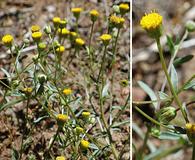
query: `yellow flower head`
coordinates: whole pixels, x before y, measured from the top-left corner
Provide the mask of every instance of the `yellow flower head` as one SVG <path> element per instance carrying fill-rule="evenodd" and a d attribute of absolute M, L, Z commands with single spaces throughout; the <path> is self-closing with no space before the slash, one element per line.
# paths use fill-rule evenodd
<path fill-rule="evenodd" d="M 64 156 L 58 156 L 57 155 L 56 160 L 66 160 Z"/>
<path fill-rule="evenodd" d="M 69 88 L 63 90 L 64 95 L 68 95 L 72 94 L 72 90 Z"/>
<path fill-rule="evenodd" d="M 76 127 L 76 132 L 79 134 L 84 132 L 84 129 L 80 127 Z"/>
<path fill-rule="evenodd" d="M 55 27 L 57 27 L 60 23 L 61 20 L 60 17 L 54 17 L 52 20 Z"/>
<path fill-rule="evenodd" d="M 56 50 L 57 53 L 63 53 L 65 50 L 64 46 L 59 46 Z"/>
<path fill-rule="evenodd" d="M 83 46 L 85 43 L 85 41 L 80 38 L 76 38 L 75 43 L 79 46 Z"/>
<path fill-rule="evenodd" d="M 40 32 L 33 32 L 32 35 L 33 40 L 35 41 L 39 41 L 41 39 L 42 35 L 42 33 Z"/>
<path fill-rule="evenodd" d="M 73 8 L 72 7 L 71 12 L 75 13 L 79 13 L 83 11 L 83 9 L 81 8 Z"/>
<path fill-rule="evenodd" d="M 104 35 L 100 36 L 100 38 L 104 44 L 104 45 L 108 45 L 110 40 L 111 40 L 112 36 L 109 34 L 102 34 Z"/>
<path fill-rule="evenodd" d="M 34 26 L 31 26 L 31 30 L 32 34 L 34 32 L 39 32 L 40 30 L 40 26 L 36 25 L 32 25 Z"/>
<path fill-rule="evenodd" d="M 68 120 L 68 116 L 64 114 L 58 114 L 57 117 L 57 121 L 59 126 L 63 126 L 65 122 L 69 121 Z"/>
<path fill-rule="evenodd" d="M 89 142 L 85 140 L 81 140 L 80 145 L 81 149 L 86 150 L 89 148 L 90 143 Z"/>
<path fill-rule="evenodd" d="M 75 32 L 70 32 L 70 37 L 71 41 L 74 41 L 78 36 L 79 35 Z"/>
<path fill-rule="evenodd" d="M 121 3 L 119 6 L 119 7 L 121 14 L 124 14 L 129 11 L 129 5 L 125 3 Z"/>
<path fill-rule="evenodd" d="M 91 19 L 93 22 L 96 21 L 99 15 L 99 12 L 96 10 L 91 10 L 90 13 Z"/>
<path fill-rule="evenodd" d="M 59 23 L 59 27 L 62 28 L 64 28 L 66 26 L 67 22 L 66 20 L 61 20 Z"/>
<path fill-rule="evenodd" d="M 67 37 L 65 36 L 69 35 L 70 31 L 65 28 L 61 29 L 58 29 L 58 33 L 62 36 Z"/>
<path fill-rule="evenodd" d="M 189 130 L 191 130 L 193 125 L 191 123 L 187 123 L 186 125 L 186 129 Z"/>
<path fill-rule="evenodd" d="M 152 12 L 148 14 L 147 14 L 144 16 L 142 18 L 140 22 L 141 27 L 147 31 L 149 35 L 153 38 L 159 38 L 162 34 L 162 29 L 161 29 L 163 17 L 157 13 L 156 12 Z"/>
<path fill-rule="evenodd" d="M 9 46 L 12 44 L 13 40 L 13 36 L 9 34 L 7 34 L 3 36 L 2 41 L 4 44 L 4 45 Z"/>
<path fill-rule="evenodd" d="M 32 93 L 33 89 L 30 87 L 26 87 L 28 88 L 23 88 L 23 93 L 24 91 L 27 95 L 28 94 Z"/>
<path fill-rule="evenodd" d="M 82 8 L 72 8 L 71 11 L 78 20 L 80 13 L 84 10 Z"/>
<path fill-rule="evenodd" d="M 91 113 L 89 112 L 84 111 L 83 113 L 82 111 L 82 117 L 87 119 L 88 118 L 90 117 Z"/>
<path fill-rule="evenodd" d="M 110 19 L 111 25 L 112 23 L 114 27 L 122 27 L 125 21 L 125 19 L 124 18 L 113 15 L 111 15 Z"/>
<path fill-rule="evenodd" d="M 144 16 L 142 18 L 140 22 L 140 26 L 141 25 L 143 29 L 145 29 L 149 31 L 149 30 L 153 30 L 159 28 L 161 26 L 163 18 L 162 16 L 155 12 L 150 12 L 152 13 L 147 14 Z"/>

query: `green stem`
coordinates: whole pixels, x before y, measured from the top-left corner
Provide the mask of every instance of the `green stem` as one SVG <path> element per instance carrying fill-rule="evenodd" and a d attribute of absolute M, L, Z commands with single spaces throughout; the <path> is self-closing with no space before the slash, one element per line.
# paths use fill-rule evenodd
<path fill-rule="evenodd" d="M 91 47 L 91 43 L 93 31 L 94 26 L 94 22 L 93 21 L 90 33 L 89 46 L 89 51 L 91 54 L 91 49 L 90 51 Z"/>
<path fill-rule="evenodd" d="M 147 127 L 147 131 L 145 135 L 143 145 L 140 151 L 140 155 L 139 155 L 142 160 L 143 158 L 144 151 L 147 145 L 147 143 L 149 136 L 150 131 L 150 127 Z"/>
<path fill-rule="evenodd" d="M 160 42 L 160 38 L 157 38 L 156 40 L 158 49 L 159 51 L 160 60 L 162 65 L 162 67 L 164 71 L 169 85 L 172 95 L 173 95 L 176 102 L 179 107 L 186 122 L 188 123 L 189 121 L 187 117 L 180 101 L 176 93 L 172 83 L 169 75 L 168 72 L 165 61 L 163 54 L 162 46 L 161 46 Z"/>
<path fill-rule="evenodd" d="M 193 149 L 192 156 L 192 160 L 195 160 L 195 143 L 193 143 Z"/>
<path fill-rule="evenodd" d="M 153 123 L 157 125 L 158 126 L 164 127 L 164 128 L 175 131 L 175 129 L 173 128 L 171 128 L 162 124 L 151 117 L 149 116 L 136 106 L 133 107 L 142 115 Z"/>
<path fill-rule="evenodd" d="M 105 57 L 107 52 L 107 46 L 105 46 L 104 51 L 104 52 L 102 60 L 100 69 L 97 80 L 97 83 L 99 83 L 99 79 L 100 79 L 102 73 L 103 67 L 105 61 Z"/>

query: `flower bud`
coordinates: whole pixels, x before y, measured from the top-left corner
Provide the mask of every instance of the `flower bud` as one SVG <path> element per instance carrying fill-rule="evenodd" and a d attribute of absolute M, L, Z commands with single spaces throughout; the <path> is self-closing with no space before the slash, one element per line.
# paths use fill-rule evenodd
<path fill-rule="evenodd" d="M 92 124 L 94 124 L 96 121 L 95 117 L 89 117 L 89 122 Z"/>
<path fill-rule="evenodd" d="M 171 107 L 166 107 L 161 109 L 157 114 L 157 117 L 160 122 L 164 124 L 167 124 L 176 117 L 177 113 L 175 108 L 170 106 Z"/>
<path fill-rule="evenodd" d="M 82 116 L 84 119 L 88 119 L 90 117 L 91 113 L 89 112 L 84 111 L 83 113 L 82 111 Z"/>
<path fill-rule="evenodd" d="M 43 74 L 39 74 L 38 77 L 39 82 L 42 84 L 47 80 L 47 76 Z"/>
<path fill-rule="evenodd" d="M 188 31 L 190 32 L 194 32 L 195 30 L 195 22 L 191 21 L 188 21 L 185 26 Z"/>
<path fill-rule="evenodd" d="M 76 127 L 76 133 L 79 134 L 83 133 L 84 131 L 84 129 L 80 127 Z"/>
<path fill-rule="evenodd" d="M 45 26 L 44 31 L 46 34 L 51 34 L 51 29 L 50 25 L 46 25 L 48 26 Z"/>
<path fill-rule="evenodd" d="M 42 42 L 38 44 L 38 48 L 41 50 L 44 50 L 46 48 L 46 44 Z"/>
<path fill-rule="evenodd" d="M 195 124 L 189 123 L 187 123 L 186 126 L 186 130 L 189 140 L 193 143 L 195 143 Z"/>

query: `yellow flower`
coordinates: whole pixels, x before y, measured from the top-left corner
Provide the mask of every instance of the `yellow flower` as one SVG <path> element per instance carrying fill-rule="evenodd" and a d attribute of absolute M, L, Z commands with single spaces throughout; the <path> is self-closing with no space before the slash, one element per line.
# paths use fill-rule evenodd
<path fill-rule="evenodd" d="M 62 28 L 64 28 L 66 26 L 67 22 L 66 20 L 61 20 L 59 23 L 59 27 Z"/>
<path fill-rule="evenodd" d="M 104 35 L 100 36 L 100 38 L 104 44 L 104 45 L 108 45 L 110 40 L 111 40 L 112 36 L 109 34 L 102 34 Z"/>
<path fill-rule="evenodd" d="M 96 21 L 99 15 L 99 12 L 96 10 L 91 10 L 90 13 L 91 19 L 93 22 Z"/>
<path fill-rule="evenodd" d="M 39 41 L 41 39 L 42 35 L 42 33 L 40 32 L 33 32 L 32 35 L 33 40 L 35 41 Z"/>
<path fill-rule="evenodd" d="M 86 111 L 82 112 L 82 117 L 87 119 L 88 118 L 90 117 L 91 113 L 89 112 L 84 112 Z"/>
<path fill-rule="evenodd" d="M 31 26 L 31 30 L 32 34 L 33 32 L 37 32 L 40 31 L 40 26 L 36 25 L 32 25 L 34 26 Z"/>
<path fill-rule="evenodd" d="M 64 123 L 68 121 L 68 116 L 64 114 L 58 114 L 57 117 L 57 121 L 59 126 L 63 127 L 63 125 L 66 124 Z"/>
<path fill-rule="evenodd" d="M 56 160 L 66 160 L 64 156 L 58 156 L 57 155 Z"/>
<path fill-rule="evenodd" d="M 66 95 L 68 95 L 72 94 L 72 90 L 69 88 L 65 89 L 64 88 L 63 93 Z"/>
<path fill-rule="evenodd" d="M 111 25 L 112 23 L 114 27 L 120 27 L 118 28 L 122 27 L 125 21 L 125 19 L 124 18 L 113 15 L 111 15 L 110 19 Z"/>
<path fill-rule="evenodd" d="M 72 8 L 71 11 L 78 20 L 80 13 L 84 10 L 82 8 Z"/>
<path fill-rule="evenodd" d="M 148 14 L 147 14 L 144 16 L 142 18 L 140 22 L 140 24 L 144 30 L 145 29 L 148 30 L 148 31 L 156 29 L 160 27 L 162 23 L 163 17 L 157 13 L 156 12 L 152 12 Z"/>
<path fill-rule="evenodd" d="M 60 23 L 61 20 L 60 17 L 54 17 L 52 20 L 55 27 L 57 27 Z"/>
<path fill-rule="evenodd" d="M 79 13 L 83 11 L 83 9 L 81 8 L 73 8 L 70 10 L 74 13 Z"/>
<path fill-rule="evenodd" d="M 58 33 L 62 36 L 64 37 L 68 35 L 70 32 L 70 31 L 65 28 L 61 29 L 58 29 Z"/>
<path fill-rule="evenodd" d="M 81 149 L 85 150 L 89 148 L 90 143 L 89 142 L 85 140 L 81 140 L 80 145 Z"/>
<path fill-rule="evenodd" d="M 76 132 L 79 134 L 84 132 L 84 129 L 80 127 L 76 127 Z"/>
<path fill-rule="evenodd" d="M 119 6 L 120 11 L 122 15 L 129 11 L 129 5 L 125 3 L 121 3 Z"/>
<path fill-rule="evenodd" d="M 74 41 L 78 36 L 79 35 L 75 32 L 70 32 L 70 39 L 73 43 Z"/>
<path fill-rule="evenodd" d="M 32 93 L 33 89 L 30 87 L 26 87 L 28 88 L 23 88 L 23 92 L 24 92 L 28 94 Z"/>
<path fill-rule="evenodd" d="M 56 50 L 57 53 L 63 53 L 65 50 L 64 46 L 59 46 Z"/>
<path fill-rule="evenodd" d="M 76 38 L 76 40 L 75 41 L 78 46 L 83 46 L 85 43 L 85 41 L 80 38 Z"/>
<path fill-rule="evenodd" d="M 12 44 L 13 40 L 13 36 L 9 34 L 7 34 L 3 36 L 2 41 L 4 44 L 4 45 L 9 46 Z"/>

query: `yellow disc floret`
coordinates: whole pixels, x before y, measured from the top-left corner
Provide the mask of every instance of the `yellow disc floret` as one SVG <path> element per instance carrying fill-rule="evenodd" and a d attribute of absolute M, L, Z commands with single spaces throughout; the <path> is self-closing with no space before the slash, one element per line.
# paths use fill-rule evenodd
<path fill-rule="evenodd" d="M 57 155 L 56 160 L 66 160 L 64 156 L 58 156 Z"/>
<path fill-rule="evenodd" d="M 9 34 L 7 34 L 3 36 L 2 41 L 4 44 L 4 45 L 9 46 L 12 44 L 13 40 L 13 36 Z"/>
<path fill-rule="evenodd" d="M 65 51 L 65 47 L 63 46 L 59 46 L 56 50 L 57 53 L 63 53 Z"/>
<path fill-rule="evenodd" d="M 67 123 L 68 120 L 68 116 L 64 114 L 58 114 L 57 117 L 57 121 L 59 126 L 63 127 L 66 121 Z"/>
<path fill-rule="evenodd" d="M 83 113 L 82 111 L 82 117 L 87 119 L 88 118 L 90 117 L 91 113 L 89 112 L 84 111 Z"/>
<path fill-rule="evenodd" d="M 77 13 L 79 13 L 83 11 L 83 9 L 81 8 L 73 8 L 72 7 L 71 12 L 79 14 Z"/>
<path fill-rule="evenodd" d="M 104 45 L 108 45 L 110 40 L 111 40 L 112 36 L 109 34 L 102 34 L 104 35 L 100 36 L 100 38 L 104 44 Z"/>
<path fill-rule="evenodd" d="M 90 143 L 89 142 L 85 140 L 81 140 L 80 144 L 81 148 L 81 149 L 85 150 L 89 148 Z"/>
<path fill-rule="evenodd" d="M 67 88 L 63 90 L 64 95 L 68 95 L 72 94 L 72 90 L 69 88 Z"/>
<path fill-rule="evenodd" d="M 146 31 L 154 30 L 160 27 L 162 23 L 163 17 L 159 14 L 155 12 L 151 12 L 153 13 L 145 14 L 147 15 L 143 16 L 140 22 L 140 24 L 142 28 L 148 30 Z"/>
<path fill-rule="evenodd" d="M 124 18 L 113 15 L 111 15 L 110 18 L 110 23 L 115 27 L 120 27 L 118 28 L 122 27 L 125 21 L 125 19 Z"/>
<path fill-rule="evenodd" d="M 91 10 L 90 13 L 91 19 L 93 22 L 96 21 L 99 15 L 99 12 L 96 10 Z"/>
<path fill-rule="evenodd" d="M 83 46 L 85 43 L 85 41 L 80 38 L 76 38 L 75 43 L 79 46 Z"/>
<path fill-rule="evenodd" d="M 33 40 L 35 41 L 39 41 L 41 39 L 42 35 L 42 33 L 40 32 L 33 32 L 32 35 Z"/>
<path fill-rule="evenodd" d="M 32 34 L 33 32 L 37 32 L 40 31 L 40 26 L 36 25 L 32 25 L 34 26 L 31 26 L 31 30 Z"/>
<path fill-rule="evenodd" d="M 65 28 L 61 29 L 59 27 L 58 32 L 60 35 L 60 36 L 67 37 L 65 36 L 69 35 L 70 31 L 69 30 Z"/>
<path fill-rule="evenodd" d="M 55 27 L 57 27 L 60 23 L 61 20 L 60 17 L 54 17 L 52 20 Z"/>
<path fill-rule="evenodd" d="M 120 12 L 123 14 L 129 11 L 129 5 L 125 3 L 121 3 L 119 6 Z"/>

